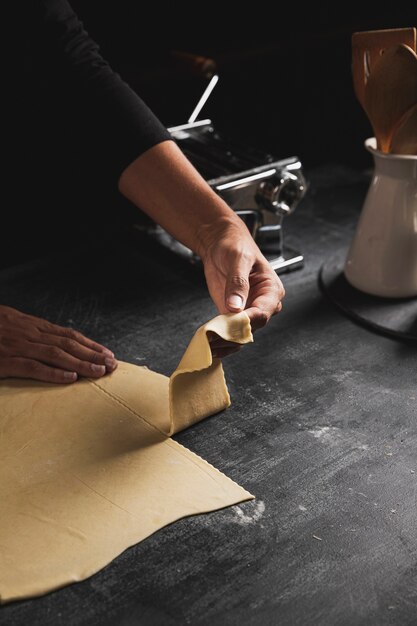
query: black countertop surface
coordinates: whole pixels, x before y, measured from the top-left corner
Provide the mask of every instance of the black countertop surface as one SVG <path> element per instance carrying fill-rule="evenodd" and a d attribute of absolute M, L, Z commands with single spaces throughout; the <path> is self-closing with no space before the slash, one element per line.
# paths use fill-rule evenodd
<path fill-rule="evenodd" d="M 178 521 L 126 551 L 93 577 L 36 599 L 9 604 L 0 608 L 0 625 L 175 626 L 189 623 L 208 626 L 326 625 L 417 625 L 417 418 L 417 347 L 357 326 L 330 303 L 318 288 L 318 272 L 325 259 L 349 245 L 370 179 L 364 174 L 331 165 L 308 172 L 309 191 L 295 212 L 285 223 L 287 241 L 305 254 L 305 267 L 281 276 L 287 292 L 282 313 L 255 335 L 255 342 L 223 362 L 232 401 L 231 407 L 174 437 L 255 495 L 255 501 Z M 197 327 L 217 313 L 207 293 L 202 271 L 150 243 L 141 247 L 130 240 L 61 261 L 34 263 L 0 272 L 0 301 L 63 325 L 71 325 L 114 350 L 118 358 L 170 375 Z"/>

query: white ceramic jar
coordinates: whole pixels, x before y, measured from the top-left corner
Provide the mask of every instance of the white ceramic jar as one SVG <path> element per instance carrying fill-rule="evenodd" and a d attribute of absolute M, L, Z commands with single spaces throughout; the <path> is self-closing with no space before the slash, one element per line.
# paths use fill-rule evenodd
<path fill-rule="evenodd" d="M 382 297 L 397 298 L 417 296 L 417 156 L 382 153 L 376 149 L 376 141 L 373 136 L 365 141 L 365 148 L 372 154 L 374 162 L 373 175 L 345 263 L 344 271 L 347 281 L 356 288 L 366 293 Z"/>

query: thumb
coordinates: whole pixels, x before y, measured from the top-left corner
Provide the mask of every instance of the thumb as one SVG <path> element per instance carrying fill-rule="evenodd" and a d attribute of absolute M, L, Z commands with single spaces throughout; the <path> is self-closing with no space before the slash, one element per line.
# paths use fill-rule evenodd
<path fill-rule="evenodd" d="M 226 277 L 225 296 L 225 305 L 228 311 L 233 312 L 238 312 L 244 310 L 249 293 L 249 275 L 251 267 L 246 267 L 247 263 L 241 262 L 233 265 Z"/>

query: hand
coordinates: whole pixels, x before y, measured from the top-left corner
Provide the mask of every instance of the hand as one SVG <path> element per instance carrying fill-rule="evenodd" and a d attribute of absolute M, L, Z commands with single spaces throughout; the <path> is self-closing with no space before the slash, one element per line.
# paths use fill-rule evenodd
<path fill-rule="evenodd" d="M 253 330 L 265 325 L 274 314 L 281 310 L 281 301 L 284 296 L 284 289 L 280 280 L 257 246 L 245 223 L 210 186 L 194 167 L 174 141 L 167 139 L 148 149 L 127 167 L 120 176 L 118 186 L 121 193 L 176 239 L 192 250 L 203 262 L 209 292 L 220 313 L 246 311 L 250 319 Z M 212 338 L 212 354 L 219 358 L 240 348 L 236 343 L 228 344 L 218 338 Z"/>
<path fill-rule="evenodd" d="M 0 306 L 0 378 L 14 377 L 34 379 L 47 382 L 60 383 L 71 383 L 76 381 L 79 376 L 98 378 L 118 367 L 112 352 L 101 345 L 85 337 L 80 332 L 53 324 L 43 319 L 22 313 L 10 307 Z"/>
<path fill-rule="evenodd" d="M 252 331 L 265 326 L 272 316 L 282 310 L 282 300 L 286 294 L 281 281 L 261 252 L 252 237 L 243 221 L 238 217 L 238 222 L 227 223 L 208 237 L 204 252 L 202 256 L 207 284 L 210 294 L 220 313 L 246 311 L 250 319 Z M 220 358 L 240 349 L 238 345 L 212 337 L 211 346 L 213 356 Z"/>

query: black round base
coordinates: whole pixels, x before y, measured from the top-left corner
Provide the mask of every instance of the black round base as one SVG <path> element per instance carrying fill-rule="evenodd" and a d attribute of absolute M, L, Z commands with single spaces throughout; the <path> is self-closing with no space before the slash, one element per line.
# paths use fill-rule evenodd
<path fill-rule="evenodd" d="M 319 273 L 319 284 L 324 294 L 345 314 L 358 323 L 382 334 L 393 336 L 399 339 L 417 342 L 417 297 L 409 298 L 386 298 L 370 295 L 360 291 L 352 286 L 347 280 L 344 274 L 345 255 L 338 255 L 327 260 L 322 266 Z"/>

